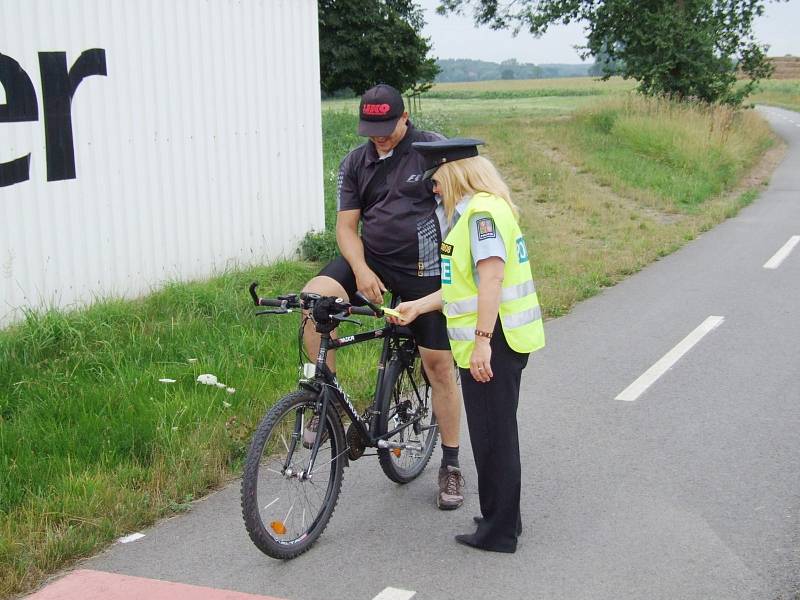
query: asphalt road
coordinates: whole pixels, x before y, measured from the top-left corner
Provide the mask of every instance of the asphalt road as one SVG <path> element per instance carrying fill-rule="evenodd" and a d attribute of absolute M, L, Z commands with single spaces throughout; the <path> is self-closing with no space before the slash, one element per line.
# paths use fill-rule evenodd
<path fill-rule="evenodd" d="M 519 416 L 522 448 L 524 533 L 516 555 L 487 554 L 454 544 L 453 535 L 471 530 L 471 517 L 478 512 L 474 468 L 465 436 L 462 455 L 469 493 L 464 508 L 447 514 L 434 508 L 435 463 L 419 480 L 401 488 L 384 477 L 375 458 L 364 458 L 348 468 L 339 505 L 326 532 L 310 552 L 290 562 L 278 562 L 259 553 L 243 531 L 237 483 L 196 504 L 190 513 L 159 524 L 137 542 L 115 545 L 81 567 L 299 600 L 328 599 L 371 600 L 388 586 L 416 592 L 415 599 L 549 598 L 560 599 L 796 599 L 800 589 L 800 246 L 774 270 L 762 267 L 793 236 L 800 235 L 800 114 L 769 108 L 762 111 L 790 147 L 770 186 L 753 205 L 672 255 L 575 308 L 568 316 L 547 322 L 548 348 L 536 354 L 524 374 Z M 725 318 L 633 402 L 614 399 L 711 315 Z"/>

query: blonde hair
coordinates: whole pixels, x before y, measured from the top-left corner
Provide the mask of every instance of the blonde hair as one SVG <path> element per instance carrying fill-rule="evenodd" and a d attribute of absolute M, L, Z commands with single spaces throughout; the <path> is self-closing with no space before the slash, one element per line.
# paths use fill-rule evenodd
<path fill-rule="evenodd" d="M 511 200 L 509 188 L 491 162 L 482 156 L 475 156 L 443 164 L 434 174 L 433 179 L 438 183 L 439 194 L 442 199 L 448 220 L 452 219 L 457 204 L 465 196 L 471 196 L 480 192 L 485 192 L 500 197 L 506 201 L 516 218 L 519 211 Z"/>

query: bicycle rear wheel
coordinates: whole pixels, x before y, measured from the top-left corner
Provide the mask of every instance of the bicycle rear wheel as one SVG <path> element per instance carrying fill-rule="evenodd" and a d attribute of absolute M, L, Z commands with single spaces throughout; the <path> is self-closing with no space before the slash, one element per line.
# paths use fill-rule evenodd
<path fill-rule="evenodd" d="M 241 501 L 244 520 L 250 538 L 261 551 L 274 558 L 285 559 L 294 558 L 309 549 L 325 529 L 337 503 L 343 477 L 345 445 L 341 422 L 334 407 L 328 407 L 316 462 L 310 477 L 305 476 L 312 450 L 303 444 L 303 432 L 314 415 L 317 399 L 315 394 L 305 391 L 298 391 L 285 396 L 266 415 L 255 431 L 246 461 L 241 488 Z"/>
<path fill-rule="evenodd" d="M 379 416 L 379 434 L 382 435 L 400 428 L 398 432 L 387 439 L 390 443 L 407 445 L 403 448 L 378 449 L 379 463 L 388 478 L 398 483 L 407 483 L 419 476 L 429 461 L 436 443 L 438 429 L 431 405 L 431 388 L 423 369 L 419 354 L 415 351 L 409 362 L 399 357 L 390 360 L 385 372 L 383 389 L 388 398 L 384 398 L 382 404 L 385 408 Z"/>

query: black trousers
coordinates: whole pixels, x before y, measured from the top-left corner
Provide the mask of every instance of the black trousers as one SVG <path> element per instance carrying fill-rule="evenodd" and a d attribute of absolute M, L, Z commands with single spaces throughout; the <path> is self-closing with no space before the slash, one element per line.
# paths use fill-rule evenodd
<path fill-rule="evenodd" d="M 493 377 L 489 383 L 480 383 L 474 380 L 469 369 L 460 369 L 462 391 L 473 453 L 477 470 L 480 506 L 483 519 L 475 535 L 478 546 L 495 551 L 513 552 L 516 548 L 518 534 L 521 529 L 520 501 L 521 475 L 518 429 L 516 416 L 518 405 L 521 374 L 527 364 L 529 355 L 515 352 L 508 346 L 498 320 L 490 345 L 492 350 L 491 363 Z"/>

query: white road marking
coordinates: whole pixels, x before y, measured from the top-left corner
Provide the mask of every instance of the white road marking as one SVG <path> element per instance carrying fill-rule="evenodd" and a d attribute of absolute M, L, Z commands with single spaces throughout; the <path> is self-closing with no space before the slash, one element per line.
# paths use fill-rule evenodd
<path fill-rule="evenodd" d="M 634 401 L 656 381 L 708 333 L 724 322 L 724 316 L 710 316 L 659 360 L 614 399 L 624 401 Z"/>
<path fill-rule="evenodd" d="M 777 269 L 780 265 L 788 256 L 800 241 L 800 235 L 794 235 L 762 266 L 766 269 Z"/>
<path fill-rule="evenodd" d="M 136 541 L 145 537 L 145 535 L 139 532 L 119 538 L 118 542 L 125 544 Z"/>
<path fill-rule="evenodd" d="M 410 591 L 391 587 L 387 587 L 376 596 L 375 596 L 373 600 L 409 600 L 417 593 L 414 591 Z"/>

